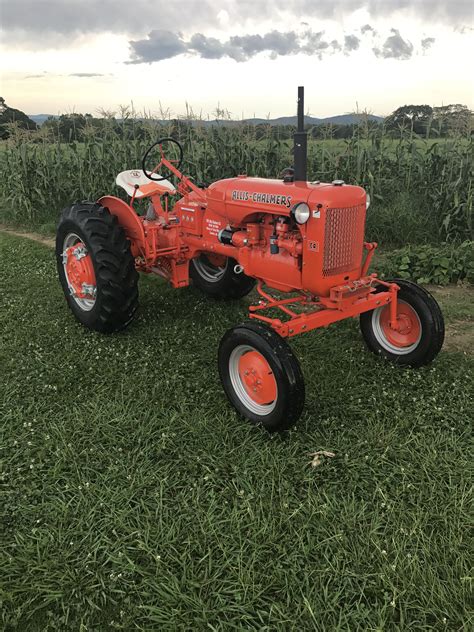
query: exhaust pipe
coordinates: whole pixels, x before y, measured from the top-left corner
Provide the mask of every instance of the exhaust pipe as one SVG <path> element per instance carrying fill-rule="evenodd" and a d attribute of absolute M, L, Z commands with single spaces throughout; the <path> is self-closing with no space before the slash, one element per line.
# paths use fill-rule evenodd
<path fill-rule="evenodd" d="M 298 89 L 297 115 L 298 121 L 297 130 L 294 136 L 294 181 L 307 181 L 307 134 L 304 130 L 304 87 L 301 85 Z"/>

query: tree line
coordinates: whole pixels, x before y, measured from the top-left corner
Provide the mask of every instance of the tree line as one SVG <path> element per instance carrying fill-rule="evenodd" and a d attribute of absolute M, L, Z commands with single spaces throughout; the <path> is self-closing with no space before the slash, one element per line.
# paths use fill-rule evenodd
<path fill-rule="evenodd" d="M 474 114 L 465 104 L 450 104 L 445 106 L 434 107 L 427 105 L 405 105 L 398 108 L 380 123 L 363 114 L 357 115 L 357 123 L 341 124 L 330 123 L 306 126 L 310 136 L 316 139 L 350 139 L 361 125 L 374 130 L 379 129 L 394 139 L 410 132 L 425 138 L 434 138 L 472 135 Z M 188 126 L 210 126 L 210 122 L 197 119 L 183 118 L 172 119 L 168 121 L 155 121 L 150 118 L 138 118 L 128 115 L 123 118 L 117 118 L 112 114 L 96 117 L 89 114 L 68 113 L 55 117 L 51 116 L 41 126 L 42 133 L 62 142 L 80 142 L 87 133 L 99 132 L 106 126 L 113 127 L 115 132 L 125 139 L 132 138 L 139 140 L 149 137 L 151 124 L 156 125 L 157 130 L 164 125 L 179 137 Z M 0 139 L 6 139 L 11 135 L 12 125 L 23 130 L 38 131 L 39 126 L 23 112 L 7 105 L 4 99 L 0 96 Z M 269 134 L 282 139 L 290 139 L 295 131 L 294 125 L 272 125 L 268 123 L 255 124 L 218 119 L 214 125 L 252 125 L 255 129 L 256 138 L 268 138 Z"/>

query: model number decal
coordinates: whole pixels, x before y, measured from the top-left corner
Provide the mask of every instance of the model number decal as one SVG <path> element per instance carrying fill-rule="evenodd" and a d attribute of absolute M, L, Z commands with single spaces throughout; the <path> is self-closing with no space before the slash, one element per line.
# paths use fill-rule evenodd
<path fill-rule="evenodd" d="M 206 226 L 206 230 L 207 230 L 209 234 L 217 236 L 219 232 L 222 228 L 223 227 L 220 222 L 212 219 L 207 219 L 205 220 Z"/>
<path fill-rule="evenodd" d="M 292 196 L 278 195 L 265 193 L 244 191 L 242 190 L 233 190 L 231 196 L 233 200 L 250 201 L 255 203 L 274 204 L 284 206 L 290 208 Z"/>

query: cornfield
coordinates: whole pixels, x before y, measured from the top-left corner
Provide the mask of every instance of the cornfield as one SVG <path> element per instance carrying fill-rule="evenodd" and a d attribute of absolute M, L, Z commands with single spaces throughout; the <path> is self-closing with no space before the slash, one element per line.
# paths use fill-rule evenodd
<path fill-rule="evenodd" d="M 113 117 L 105 118 L 101 127 L 85 125 L 81 142 L 66 143 L 55 137 L 53 129 L 30 132 L 12 128 L 10 139 L 0 144 L 0 219 L 32 226 L 54 222 L 61 208 L 75 200 L 95 199 L 106 193 L 124 194 L 114 184 L 116 173 L 139 166 L 146 148 L 159 137 L 173 136 L 183 144 L 185 159 L 182 169 L 199 181 L 209 182 L 241 173 L 263 177 L 277 177 L 284 168 L 292 165 L 292 142 L 269 125 L 262 130 L 246 124 L 205 126 L 195 122 L 171 120 L 166 124 L 141 119 L 125 111 L 119 126 Z M 361 123 L 348 140 L 332 140 L 330 127 L 324 140 L 308 139 L 308 176 L 310 180 L 330 181 L 336 178 L 366 187 L 373 201 L 368 218 L 368 237 L 389 244 L 455 242 L 472 239 L 473 169 L 474 138 L 459 137 L 434 141 L 421 139 L 411 132 L 393 140 L 382 127 L 374 128 Z"/>

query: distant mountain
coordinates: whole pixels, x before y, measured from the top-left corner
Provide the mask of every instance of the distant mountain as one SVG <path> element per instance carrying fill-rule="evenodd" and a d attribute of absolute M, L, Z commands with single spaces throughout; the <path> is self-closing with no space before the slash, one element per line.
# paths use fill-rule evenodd
<path fill-rule="evenodd" d="M 369 115 L 359 114 L 344 114 L 321 118 L 306 116 L 304 118 L 305 125 L 309 126 L 331 124 L 348 125 L 356 123 L 366 119 L 380 123 L 385 119 L 382 117 L 370 114 Z M 297 125 L 297 116 L 287 116 L 273 119 L 266 119 L 258 118 L 246 119 L 245 122 L 249 124 L 269 124 L 274 126 L 283 125 Z"/>
<path fill-rule="evenodd" d="M 344 114 L 342 115 L 337 115 L 324 118 L 318 118 L 309 116 L 305 116 L 305 125 L 309 126 L 330 124 L 345 125 L 351 125 L 366 119 L 379 123 L 383 122 L 384 117 L 374 115 L 356 114 Z M 245 123 L 250 125 L 269 124 L 273 126 L 286 125 L 297 125 L 297 116 L 287 116 L 272 119 L 256 118 L 244 119 L 243 121 L 235 120 L 209 120 L 195 121 L 196 124 L 201 124 L 206 126 L 213 125 L 230 126 L 242 123 Z M 58 116 L 46 114 L 36 114 L 34 115 L 29 115 L 32 120 L 39 125 L 42 125 L 49 117 L 58 118 Z"/>
<path fill-rule="evenodd" d="M 59 118 L 58 116 L 47 114 L 37 114 L 33 115 L 29 115 L 30 119 L 31 119 L 38 125 L 42 125 L 47 119 L 51 117 L 55 118 Z"/>

